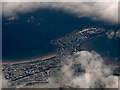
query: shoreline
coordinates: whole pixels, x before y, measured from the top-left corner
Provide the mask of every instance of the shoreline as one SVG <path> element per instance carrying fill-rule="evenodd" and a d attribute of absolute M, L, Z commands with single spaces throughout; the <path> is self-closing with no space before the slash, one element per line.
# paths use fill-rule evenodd
<path fill-rule="evenodd" d="M 2 64 L 14 64 L 23 63 L 35 61 L 48 59 L 54 57 L 58 55 L 55 53 L 50 54 L 41 56 L 38 58 L 29 59 L 20 61 L 14 61 L 8 62 L 10 61 L 2 62 Z"/>

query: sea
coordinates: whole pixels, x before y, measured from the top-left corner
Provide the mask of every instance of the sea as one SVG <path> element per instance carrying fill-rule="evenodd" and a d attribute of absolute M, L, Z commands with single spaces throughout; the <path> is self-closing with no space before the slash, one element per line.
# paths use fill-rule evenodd
<path fill-rule="evenodd" d="M 65 13 L 64 11 L 60 10 L 41 9 L 40 9 L 33 12 L 23 13 L 19 13 L 17 17 L 16 15 L 16 19 L 9 17 L 7 17 L 7 18 L 3 16 L 2 23 L 2 58 L 3 62 L 5 62 L 10 61 L 8 62 L 16 61 L 20 61 L 28 59 L 36 58 L 52 53 L 56 53 L 57 51 L 56 52 L 57 47 L 51 44 L 50 41 L 53 40 L 58 39 L 56 38 L 62 37 L 69 33 L 73 32 L 75 30 L 81 30 L 82 28 L 93 27 L 93 26 L 106 28 L 109 30 L 114 29 L 112 30 L 116 30 L 117 29 L 117 25 L 109 24 L 105 22 L 97 21 L 93 21 L 89 18 L 80 18 L 73 15 L 69 13 Z"/>

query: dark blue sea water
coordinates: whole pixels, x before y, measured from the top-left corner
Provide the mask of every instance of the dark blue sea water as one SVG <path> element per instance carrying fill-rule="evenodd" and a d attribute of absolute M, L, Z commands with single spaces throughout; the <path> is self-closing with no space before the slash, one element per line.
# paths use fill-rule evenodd
<path fill-rule="evenodd" d="M 74 30 L 78 30 L 82 28 L 94 26 L 98 26 L 103 27 L 109 29 L 113 28 L 116 29 L 116 26 L 112 25 L 108 25 L 107 23 L 91 21 L 90 19 L 86 18 L 78 18 L 70 14 L 60 11 L 44 9 L 41 9 L 34 12 L 27 13 L 23 14 L 19 14 L 19 18 L 17 20 L 11 21 L 3 17 L 2 26 L 2 47 L 3 61 L 18 61 L 30 58 L 36 57 L 53 52 L 55 52 L 56 48 L 56 47 L 51 44 L 50 45 L 50 40 L 52 40 L 65 35 L 73 31 Z M 8 25 L 5 24 L 7 23 L 12 23 Z M 33 16 L 31 19 L 29 18 L 32 16 Z M 29 23 L 29 19 L 31 20 Z"/>
<path fill-rule="evenodd" d="M 106 36 L 101 37 L 95 38 L 89 41 L 88 41 L 82 45 L 86 48 L 86 49 L 92 51 L 93 50 L 100 54 L 102 57 L 107 58 L 110 60 L 117 60 L 117 59 L 119 56 L 119 39 L 117 38 L 110 39 Z"/>

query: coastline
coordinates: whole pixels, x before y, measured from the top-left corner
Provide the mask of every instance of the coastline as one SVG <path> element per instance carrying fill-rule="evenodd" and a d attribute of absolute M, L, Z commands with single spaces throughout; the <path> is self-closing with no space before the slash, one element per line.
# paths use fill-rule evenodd
<path fill-rule="evenodd" d="M 41 56 L 39 58 L 29 59 L 20 61 L 16 61 L 8 62 L 10 61 L 4 62 L 1 63 L 3 64 L 14 64 L 23 63 L 35 61 L 48 59 L 54 57 L 58 55 L 56 53 L 52 53 L 47 55 Z"/>

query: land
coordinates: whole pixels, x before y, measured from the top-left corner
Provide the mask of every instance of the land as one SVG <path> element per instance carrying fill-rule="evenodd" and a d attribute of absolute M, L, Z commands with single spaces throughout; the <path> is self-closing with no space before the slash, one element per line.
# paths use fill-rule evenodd
<path fill-rule="evenodd" d="M 29 87 L 37 84 L 38 85 L 46 84 L 50 82 L 50 78 L 53 78 L 54 83 L 59 83 L 58 87 L 59 86 L 61 86 L 60 84 L 62 80 L 61 67 L 62 67 L 61 62 L 60 56 L 61 57 L 67 54 L 73 54 L 84 49 L 81 48 L 82 44 L 92 39 L 105 36 L 107 32 L 106 30 L 102 28 L 98 28 L 92 27 L 93 28 L 82 29 L 84 30 L 75 31 L 69 34 L 64 37 L 59 38 L 55 40 L 52 40 L 51 43 L 59 47 L 57 48 L 59 49 L 57 53 L 53 55 L 36 59 L 28 61 L 17 62 L 11 63 L 3 63 L 3 65 L 2 70 L 5 76 L 5 78 L 9 80 L 10 82 L 10 87 L 14 87 L 22 85 L 25 87 Z M 120 62 L 118 66 L 116 66 L 116 67 L 114 75 L 120 76 Z"/>
<path fill-rule="evenodd" d="M 105 36 L 107 31 L 106 30 L 102 28 L 98 28 L 92 27 L 93 28 L 89 28 L 81 30 L 78 31 L 78 30 L 71 33 L 67 35 L 66 36 L 53 41 L 52 44 L 54 44 L 59 47 L 59 55 L 72 54 L 78 51 L 84 50 L 80 47 L 84 44 L 84 43 L 92 39 Z"/>
<path fill-rule="evenodd" d="M 60 66 L 59 64 L 60 62 L 56 57 L 55 55 L 54 57 L 52 57 L 48 59 L 34 61 L 21 63 L 11 64 L 3 64 L 3 68 L 2 70 L 5 76 L 5 78 L 9 80 L 11 85 L 10 86 L 10 87 L 14 87 L 20 85 L 22 85 L 27 86 L 32 85 L 36 83 L 47 83 L 49 82 L 49 78 L 50 74 L 49 72 L 52 70 L 56 70 L 54 69 L 60 70 Z"/>

